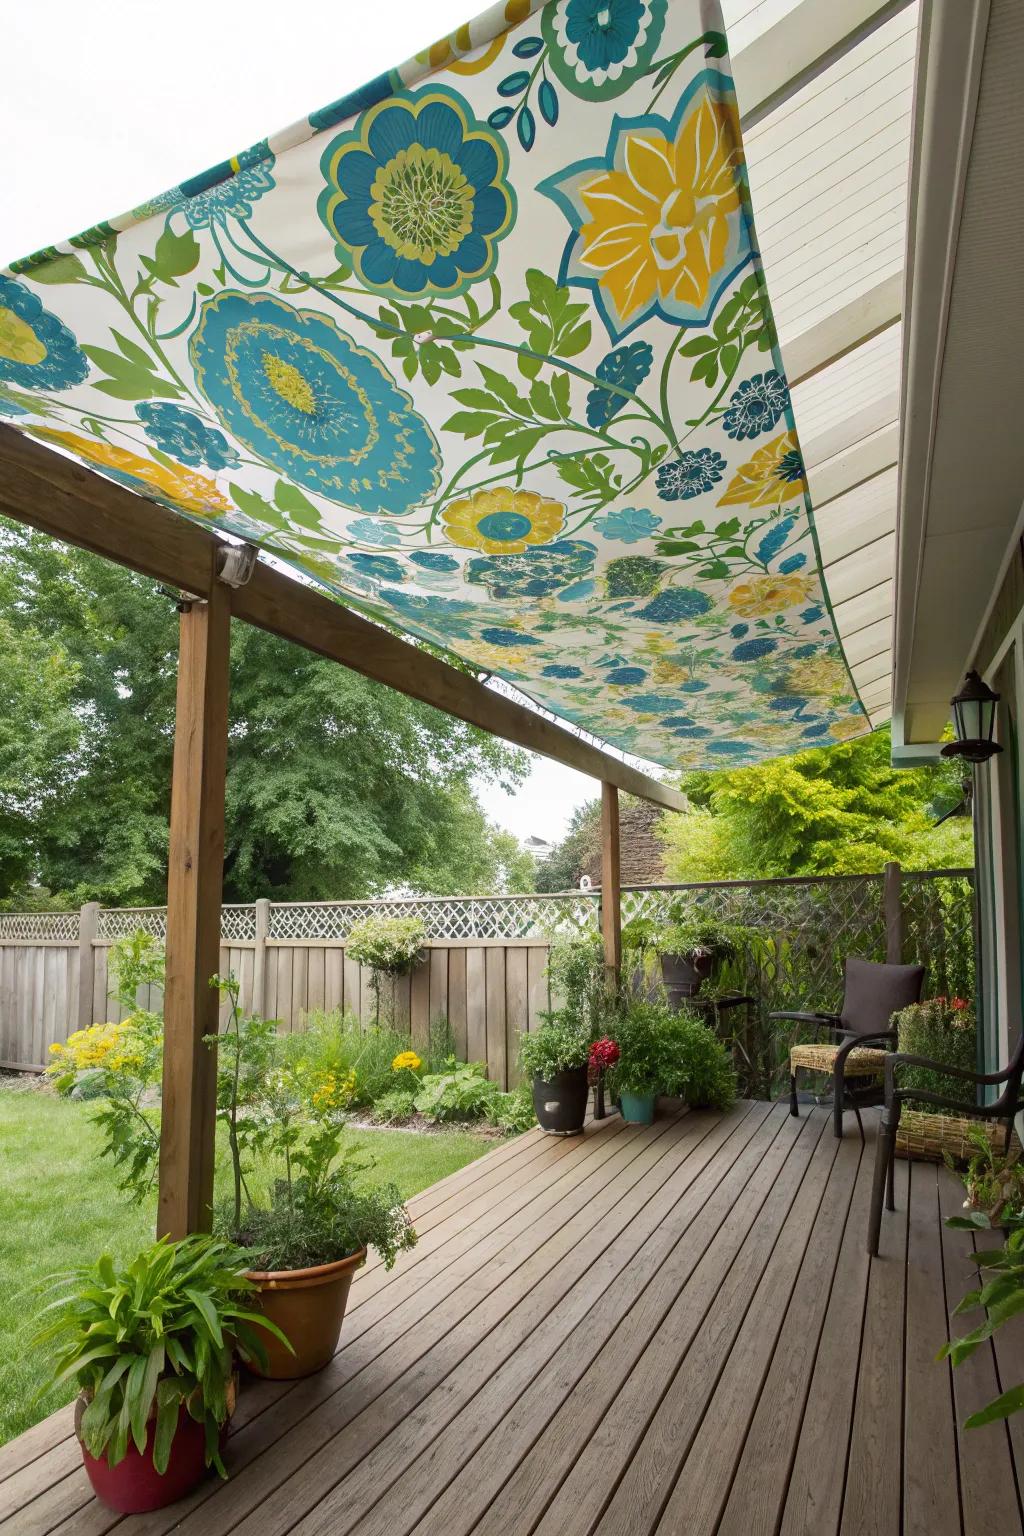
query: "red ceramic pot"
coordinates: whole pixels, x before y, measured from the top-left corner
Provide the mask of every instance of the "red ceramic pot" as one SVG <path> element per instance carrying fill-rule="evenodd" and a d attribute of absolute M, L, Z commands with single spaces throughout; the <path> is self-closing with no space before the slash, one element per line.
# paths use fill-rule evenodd
<path fill-rule="evenodd" d="M 140 1453 L 131 1438 L 125 1457 L 113 1468 L 104 1457 L 94 1458 L 80 1441 L 83 1463 L 97 1498 L 114 1511 L 124 1514 L 142 1513 L 164 1507 L 186 1496 L 208 1474 L 205 1462 L 205 1435 L 203 1425 L 192 1418 L 182 1404 L 166 1470 L 163 1474 L 157 1472 L 152 1460 L 152 1445 L 155 1432 L 155 1418 L 149 1422 L 145 1451 Z M 80 1397 L 76 1406 L 76 1432 L 86 1404 L 84 1397 Z M 222 1447 L 227 1433 L 226 1424 L 221 1433 Z"/>

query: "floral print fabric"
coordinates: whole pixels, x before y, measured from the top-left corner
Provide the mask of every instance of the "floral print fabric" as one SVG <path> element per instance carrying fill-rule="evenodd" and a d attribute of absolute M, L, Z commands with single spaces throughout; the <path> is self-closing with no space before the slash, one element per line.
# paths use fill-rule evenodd
<path fill-rule="evenodd" d="M 696 0 L 506 0 L 406 65 L 130 214 L 16 264 L 0 277 L 0 416 L 152 500 L 256 542 L 359 609 L 509 681 L 551 711 L 624 750 L 675 768 L 732 764 L 852 736 L 868 727 L 835 635 L 819 565 L 806 481 L 756 244 L 725 39 Z"/>

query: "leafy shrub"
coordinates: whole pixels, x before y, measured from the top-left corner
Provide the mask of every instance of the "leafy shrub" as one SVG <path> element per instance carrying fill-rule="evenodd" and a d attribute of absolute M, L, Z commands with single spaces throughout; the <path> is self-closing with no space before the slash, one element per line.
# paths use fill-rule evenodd
<path fill-rule="evenodd" d="M 603 950 L 597 941 L 586 939 L 567 939 L 556 936 L 551 942 L 547 971 L 553 993 L 559 1000 L 558 1013 L 575 1022 L 591 1039 L 604 1032 L 603 1027 L 613 1001 L 607 989 Z"/>
<path fill-rule="evenodd" d="M 976 1070 L 977 1056 L 976 1025 L 974 1011 L 966 999 L 937 997 L 904 1008 L 896 1016 L 899 1051 L 927 1057 L 937 1062 L 971 1071 Z M 939 1071 L 926 1068 L 906 1067 L 899 1070 L 900 1087 L 931 1092 L 953 1098 L 969 1106 L 975 1102 L 973 1086 Z M 935 1107 L 921 1101 L 920 1107 L 925 1110 Z"/>
<path fill-rule="evenodd" d="M 956 1308 L 957 1314 L 974 1309 L 985 1308 L 985 1316 L 980 1324 L 968 1334 L 945 1345 L 940 1352 L 940 1358 L 948 1356 L 956 1367 L 971 1355 L 1000 1327 L 1024 1311 L 1024 1227 L 1010 1233 L 1003 1247 L 976 1252 L 973 1261 L 986 1272 L 981 1285 L 964 1296 Z M 1024 1382 L 1009 1388 L 993 1401 L 967 1418 L 964 1428 L 978 1428 L 1024 1410 Z M 966 1228 L 981 1232 L 991 1229 L 991 1221 L 986 1213 L 975 1211 L 970 1218 L 947 1218 L 946 1225 L 955 1228 Z"/>
<path fill-rule="evenodd" d="M 735 1100 L 737 1087 L 735 1070 L 729 1051 L 699 1016 L 685 1012 L 671 1014 L 666 1032 L 665 1047 L 667 1074 L 664 1092 L 682 1097 L 692 1108 L 728 1109 Z"/>
<path fill-rule="evenodd" d="M 509 1134 L 518 1134 L 527 1130 L 536 1124 L 536 1119 L 531 1088 L 528 1083 L 523 1083 L 510 1092 L 499 1092 L 494 1095 L 488 1113 L 488 1118 L 496 1127 Z"/>
<path fill-rule="evenodd" d="M 383 1124 L 394 1125 L 408 1122 L 414 1116 L 416 1094 L 415 1090 L 396 1088 L 384 1094 L 373 1103 L 372 1110 L 373 1119 Z"/>
<path fill-rule="evenodd" d="M 520 1061 L 525 1074 L 549 1082 L 558 1072 L 586 1066 L 592 1035 L 589 1020 L 566 1008 L 542 1014 L 543 1021 L 538 1028 L 520 1036 Z"/>
<path fill-rule="evenodd" d="M 414 917 L 388 917 L 372 915 L 353 925 L 346 941 L 346 949 L 351 958 L 375 972 L 395 976 L 406 974 L 413 969 L 427 940 L 426 929 L 421 921 Z"/>
<path fill-rule="evenodd" d="M 386 1025 L 375 1025 L 364 1030 L 356 1016 L 348 1012 L 334 1011 L 312 1011 L 306 1015 L 306 1031 L 280 1037 L 279 1050 L 281 1059 L 307 1081 L 311 1091 L 332 1077 L 336 1084 L 347 1084 L 354 1073 L 354 1083 L 346 1093 L 346 1105 L 369 1105 L 394 1086 L 391 1061 L 409 1047 L 409 1036 Z"/>
<path fill-rule="evenodd" d="M 141 1453 L 146 1447 L 150 1414 L 155 1412 L 153 1459 L 157 1472 L 165 1473 L 182 1406 L 205 1429 L 205 1461 L 226 1476 L 219 1452 L 219 1433 L 228 1416 L 233 1351 L 236 1347 L 243 1358 L 266 1362 L 259 1331 L 277 1329 L 260 1315 L 239 1304 L 256 1288 L 244 1275 L 249 1261 L 236 1250 L 209 1237 L 193 1236 L 176 1243 L 163 1240 L 142 1251 L 126 1266 L 117 1269 L 109 1255 L 54 1281 L 52 1288 L 63 1293 L 52 1304 L 53 1316 L 38 1342 L 56 1342 L 61 1352 L 54 1372 L 57 1384 L 73 1379 L 89 1399 L 81 1420 L 81 1436 L 88 1453 L 115 1466 L 125 1457 L 131 1439 Z"/>
<path fill-rule="evenodd" d="M 487 1115 L 499 1090 L 486 1077 L 486 1067 L 483 1063 L 459 1064 L 452 1058 L 443 1072 L 424 1076 L 415 1097 L 415 1109 L 434 1122 L 482 1119 Z"/>

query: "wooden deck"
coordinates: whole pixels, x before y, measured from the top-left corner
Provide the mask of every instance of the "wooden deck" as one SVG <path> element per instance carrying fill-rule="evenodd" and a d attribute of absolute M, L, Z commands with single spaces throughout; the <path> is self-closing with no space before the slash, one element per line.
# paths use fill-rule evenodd
<path fill-rule="evenodd" d="M 744 1103 L 725 1116 L 694 1112 L 641 1130 L 610 1118 L 568 1142 L 530 1133 L 431 1188 L 413 1203 L 421 1244 L 389 1275 L 372 1265 L 356 1280 L 339 1355 L 326 1371 L 301 1383 L 246 1386 L 228 1447 L 229 1483 L 209 1479 L 189 1501 L 151 1516 L 119 1520 L 92 1500 L 65 1410 L 0 1450 L 0 1531 L 24 1536 L 163 1536 L 346 1536 L 590 1536 L 780 1536 L 1011 1536 L 1021 1530 L 1024 1418 L 965 1434 L 958 1427 L 967 1413 L 1024 1375 L 1023 1330 L 1011 1328 L 955 1373 L 933 1358 L 947 1335 L 947 1312 L 970 1285 L 970 1237 L 945 1231 L 940 1218 L 958 1208 L 959 1184 L 934 1165 L 897 1165 L 898 1215 L 885 1218 L 881 1259 L 869 1263 L 864 1244 L 873 1144 L 863 1150 L 854 1126 L 836 1143 L 823 1109 L 793 1121 L 783 1107 Z"/>

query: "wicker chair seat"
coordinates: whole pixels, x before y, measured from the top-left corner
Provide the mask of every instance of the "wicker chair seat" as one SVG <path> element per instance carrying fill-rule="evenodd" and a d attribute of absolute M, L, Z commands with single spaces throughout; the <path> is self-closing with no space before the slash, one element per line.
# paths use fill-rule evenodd
<path fill-rule="evenodd" d="M 947 1153 L 954 1161 L 966 1162 L 979 1150 L 969 1134 L 971 1130 L 980 1128 L 992 1147 L 1002 1153 L 1005 1141 L 1005 1128 L 1002 1122 L 986 1121 L 971 1118 L 939 1114 L 903 1108 L 896 1137 L 896 1154 L 906 1158 L 941 1162 Z M 1015 1150 L 1020 1148 L 1015 1133 L 1010 1144 Z"/>
<path fill-rule="evenodd" d="M 833 1073 L 836 1056 L 840 1048 L 837 1044 L 799 1044 L 790 1049 L 790 1072 L 799 1067 L 829 1074 Z M 888 1054 L 886 1050 L 861 1047 L 857 1047 L 845 1058 L 844 1069 L 845 1077 L 862 1076 L 875 1076 L 883 1072 Z"/>

